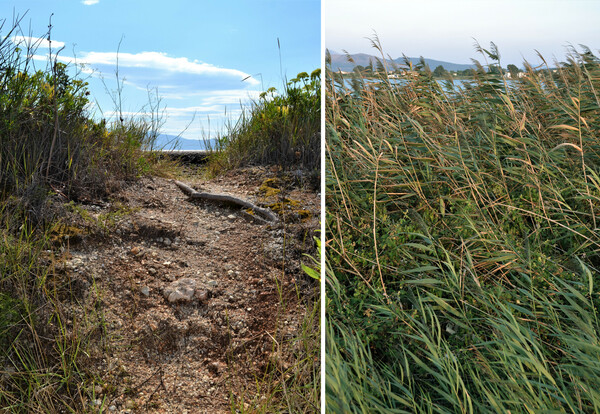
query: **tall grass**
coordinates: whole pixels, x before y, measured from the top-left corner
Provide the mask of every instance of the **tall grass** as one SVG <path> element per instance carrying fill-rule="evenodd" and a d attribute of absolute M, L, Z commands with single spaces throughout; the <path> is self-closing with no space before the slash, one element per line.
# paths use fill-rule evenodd
<path fill-rule="evenodd" d="M 44 70 L 33 68 L 33 56 L 36 51 L 36 43 L 14 45 L 12 37 L 21 32 L 17 21 L 0 40 L 1 71 L 0 76 L 0 188 L 3 193 L 24 194 L 45 186 L 64 193 L 67 197 L 76 198 L 87 191 L 95 191 L 102 195 L 119 181 L 134 177 L 143 170 L 142 148 L 148 145 L 153 136 L 148 123 L 137 120 L 118 120 L 108 125 L 104 120 L 97 122 L 88 114 L 89 95 L 86 82 L 70 76 L 67 66 L 57 61 L 56 55 L 49 56 L 48 66 Z"/>
<path fill-rule="evenodd" d="M 327 72 L 327 256 L 331 267 L 327 280 L 328 309 L 327 334 L 327 405 L 332 412 L 480 413 L 491 412 L 598 412 L 600 408 L 599 276 L 600 150 L 600 60 L 589 50 L 569 50 L 564 63 L 534 67 L 526 63 L 527 77 L 508 83 L 486 69 L 501 62 L 499 52 L 493 43 L 489 50 L 476 45 L 487 65 L 478 64 L 477 76 L 463 86 L 437 82 L 427 70 L 394 85 L 384 76 L 377 82 L 366 82 L 355 74 L 348 89 L 340 76 Z M 381 52 L 377 39 L 373 45 Z"/>
<path fill-rule="evenodd" d="M 209 159 L 209 168 L 214 172 L 226 170 L 246 165 L 260 164 L 274 165 L 276 164 L 288 169 L 294 166 L 307 171 L 317 171 L 320 167 L 320 69 L 316 69 L 309 75 L 305 72 L 300 73 L 286 84 L 282 93 L 278 94 L 275 88 L 270 88 L 247 108 L 243 108 L 239 119 L 227 125 L 225 134 L 217 139 L 215 145 L 208 145 L 214 152 Z"/>
<path fill-rule="evenodd" d="M 80 412 L 86 410 L 84 401 L 89 398 L 88 386 L 93 385 L 93 373 L 86 372 L 82 361 L 89 333 L 95 330 L 88 310 L 85 318 L 67 329 L 67 313 L 62 298 L 70 296 L 68 280 L 55 269 L 65 259 L 64 254 L 50 239 L 65 210 L 63 203 L 69 200 L 87 200 L 108 195 L 125 181 L 149 172 L 153 165 L 153 155 L 140 151 L 152 141 L 152 125 L 142 120 L 119 120 L 112 123 L 94 120 L 88 110 L 89 94 L 84 81 L 70 75 L 72 69 L 57 61 L 56 53 L 50 54 L 46 67 L 41 69 L 35 67 L 33 57 L 36 51 L 36 43 L 14 45 L 12 38 L 22 34 L 18 19 L 12 23 L 2 20 L 0 24 L 0 410 L 8 412 Z"/>

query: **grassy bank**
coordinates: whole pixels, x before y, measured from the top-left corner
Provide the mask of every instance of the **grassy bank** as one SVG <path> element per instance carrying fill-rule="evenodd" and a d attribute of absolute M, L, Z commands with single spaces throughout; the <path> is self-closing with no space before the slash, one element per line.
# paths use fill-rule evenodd
<path fill-rule="evenodd" d="M 74 299 L 70 279 L 59 269 L 68 255 L 69 238 L 80 231 L 70 225 L 68 211 L 73 202 L 87 202 L 107 197 L 125 183 L 157 170 L 158 165 L 153 155 L 141 150 L 150 143 L 150 124 L 142 120 L 128 119 L 112 123 L 96 122 L 88 111 L 90 98 L 86 82 L 70 75 L 72 70 L 51 56 L 43 69 L 35 68 L 32 58 L 36 44 L 16 45 L 10 40 L 13 36 L 22 34 L 18 21 L 12 23 L 3 20 L 0 29 L 0 353 L 0 410 L 8 412 L 44 412 L 85 411 L 84 401 L 89 397 L 89 385 L 93 383 L 94 373 L 85 371 L 85 357 L 87 342 L 92 333 L 102 328 L 102 322 L 96 319 L 92 310 L 87 311 L 86 318 L 73 327 L 65 314 L 65 304 L 72 304 Z"/>
<path fill-rule="evenodd" d="M 243 110 L 241 116 L 227 125 L 225 133 L 217 139 L 214 145 L 207 145 L 212 152 L 206 167 L 209 175 L 218 175 L 233 169 L 251 165 L 276 167 L 278 175 L 282 175 L 285 181 L 292 181 L 300 187 L 316 189 L 320 187 L 321 137 L 320 129 L 321 105 L 321 70 L 317 69 L 310 73 L 302 72 L 285 84 L 282 91 L 270 88 L 262 93 L 259 99 Z M 320 342 L 320 294 L 318 281 L 314 280 L 309 289 L 297 290 L 297 298 L 305 310 L 299 335 L 291 338 L 282 346 L 284 354 L 291 353 L 293 362 L 285 371 L 276 371 L 256 378 L 256 390 L 260 399 L 257 404 L 251 400 L 250 409 L 245 408 L 246 401 L 239 399 L 232 405 L 232 412 L 256 412 L 260 413 L 285 412 L 311 413 L 320 410 L 320 364 L 319 360 Z M 317 261 L 305 260 L 311 267 L 304 270 L 314 278 L 319 274 Z M 286 321 L 278 321 L 278 330 L 286 331 Z M 282 297 L 279 304 L 285 309 L 288 305 Z M 292 225 L 284 223 L 285 231 L 291 231 Z"/>
<path fill-rule="evenodd" d="M 508 84 L 481 71 L 466 88 L 447 90 L 426 72 L 406 84 L 393 86 L 385 79 L 375 85 L 355 78 L 351 90 L 327 76 L 327 257 L 329 265 L 327 281 L 327 404 L 331 412 L 479 413 L 496 412 L 597 412 L 600 408 L 599 276 L 600 152 L 600 61 L 588 50 L 570 50 L 556 72 L 528 67 L 528 77 Z M 489 64 L 500 64 L 498 51 L 479 49 Z"/>

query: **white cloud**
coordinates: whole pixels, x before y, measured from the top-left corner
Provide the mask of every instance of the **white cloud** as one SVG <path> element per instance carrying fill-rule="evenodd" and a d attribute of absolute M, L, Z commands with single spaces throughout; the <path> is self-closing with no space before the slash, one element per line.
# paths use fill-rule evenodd
<path fill-rule="evenodd" d="M 61 48 L 65 46 L 64 42 L 53 40 L 51 40 L 51 44 L 47 38 L 39 38 L 27 36 L 13 36 L 11 39 L 12 43 L 18 46 L 26 47 L 30 45 L 34 48 L 39 48 L 48 49 L 51 45 L 53 49 L 54 48 Z"/>
<path fill-rule="evenodd" d="M 82 4 L 87 5 L 93 5 L 98 3 L 100 1 L 98 0 L 82 0 Z"/>
<path fill-rule="evenodd" d="M 159 52 L 119 53 L 117 63 L 117 54 L 113 52 L 81 52 L 76 58 L 68 56 L 58 56 L 59 61 L 72 65 L 77 64 L 79 70 L 91 75 L 90 83 L 98 85 L 98 78 L 103 78 L 109 90 L 109 95 L 114 94 L 115 70 L 118 64 L 120 81 L 125 82 L 127 91 L 124 91 L 123 114 L 129 117 L 149 117 L 146 106 L 136 112 L 131 110 L 147 104 L 147 91 L 157 89 L 164 108 L 165 123 L 161 129 L 163 133 L 176 135 L 185 130 L 184 137 L 216 136 L 224 132 L 228 124 L 235 121 L 240 115 L 243 107 L 247 106 L 251 101 L 259 98 L 260 91 L 256 90 L 261 82 L 251 77 L 245 80 L 249 75 L 240 70 L 221 67 L 185 57 L 175 57 Z M 106 108 L 112 105 L 111 100 L 101 96 L 98 106 Z M 115 111 L 104 111 L 101 116 L 111 119 L 115 118 Z M 32 57 L 37 60 L 48 59 L 41 54 Z M 85 65 L 84 71 L 80 65 Z"/>
<path fill-rule="evenodd" d="M 185 57 L 173 57 L 161 52 L 141 52 L 136 54 L 128 53 L 119 53 L 118 58 L 118 67 L 140 68 L 152 69 L 175 73 L 182 73 L 196 75 L 204 75 L 235 78 L 241 80 L 250 75 L 235 69 L 222 68 L 196 60 L 191 61 Z M 108 65 L 114 67 L 117 65 L 117 54 L 110 52 L 88 52 L 82 54 L 78 61 L 93 65 Z M 247 81 L 250 85 L 258 85 L 259 81 L 250 77 Z"/>

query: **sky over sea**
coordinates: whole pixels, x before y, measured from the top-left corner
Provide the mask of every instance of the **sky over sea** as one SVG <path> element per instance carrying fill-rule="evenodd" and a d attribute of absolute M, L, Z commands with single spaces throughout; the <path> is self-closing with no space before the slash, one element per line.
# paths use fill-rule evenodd
<path fill-rule="evenodd" d="M 30 41 L 38 46 L 33 59 L 37 67 L 46 68 L 50 46 L 53 54 L 61 49 L 57 60 L 69 64 L 88 82 L 93 102 L 91 109 L 98 118 L 114 119 L 117 86 L 116 69 L 123 84 L 120 107 L 125 116 L 150 114 L 149 108 L 156 105 L 159 97 L 159 107 L 165 122 L 160 132 L 196 140 L 209 136 L 213 138 L 223 131 L 226 120 L 236 121 L 241 105 L 258 98 L 260 92 L 270 87 L 281 90 L 285 79 L 292 79 L 300 72 L 310 72 L 320 66 L 320 0 L 243 0 L 209 1 L 173 0 L 167 2 L 152 0 L 2 0 L 0 4 L 0 19 L 5 20 L 0 36 L 4 39 L 15 18 L 20 17 L 21 32 L 10 35 L 10 41 L 24 45 Z M 52 26 L 50 44 L 46 39 L 50 17 Z"/>
<path fill-rule="evenodd" d="M 404 55 L 411 57 L 423 57 L 455 63 L 471 64 L 471 57 L 485 63 L 482 56 L 475 52 L 474 43 L 478 43 L 488 50 L 493 41 L 499 49 L 503 68 L 512 63 L 522 68 L 524 59 L 533 64 L 540 63 L 536 50 L 550 63 L 564 61 L 567 47 L 571 45 L 579 49 L 580 44 L 586 45 L 597 55 L 600 48 L 600 0 L 452 0 L 421 0 L 417 1 L 397 0 L 370 0 L 367 7 L 363 0 L 324 0 L 323 17 L 325 28 L 325 44 L 328 49 L 339 52 L 378 54 L 369 41 L 376 32 L 385 53 L 395 59 Z"/>

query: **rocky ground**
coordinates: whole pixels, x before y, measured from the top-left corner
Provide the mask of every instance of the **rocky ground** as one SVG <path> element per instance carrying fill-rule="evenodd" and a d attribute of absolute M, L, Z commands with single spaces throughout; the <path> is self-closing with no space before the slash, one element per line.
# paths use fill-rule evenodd
<path fill-rule="evenodd" d="M 299 340 L 308 307 L 317 300 L 318 285 L 301 270 L 301 263 L 311 264 L 304 254 L 316 255 L 313 237 L 318 235 L 320 201 L 318 192 L 301 185 L 293 175 L 284 175 L 267 168 L 250 168 L 207 181 L 190 169 L 181 179 L 199 191 L 229 194 L 279 211 L 281 220 L 275 224 L 261 223 L 239 209 L 208 202 L 190 200 L 167 178 L 145 178 L 115 194 L 109 201 L 72 205 L 68 229 L 74 234 L 57 235 L 69 239 L 65 251 L 66 260 L 56 282 L 68 284 L 70 306 L 64 308 L 64 329 L 73 333 L 74 346 L 81 346 L 80 369 L 96 375 L 96 380 L 84 385 L 81 398 L 87 406 L 103 412 L 212 413 L 243 411 L 252 412 L 267 396 L 255 386 L 267 377 L 289 377 L 306 344 Z"/>

